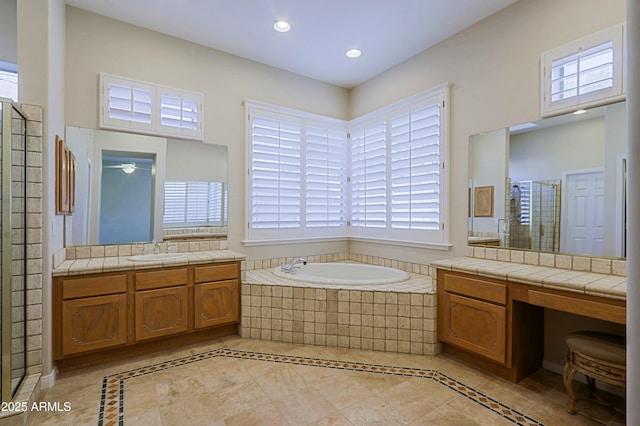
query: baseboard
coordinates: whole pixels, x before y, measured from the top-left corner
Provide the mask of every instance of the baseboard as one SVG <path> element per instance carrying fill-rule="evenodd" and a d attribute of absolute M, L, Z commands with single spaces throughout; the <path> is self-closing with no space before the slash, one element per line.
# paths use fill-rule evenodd
<path fill-rule="evenodd" d="M 612 394 L 623 397 L 625 396 L 625 391 L 624 389 L 601 382 L 597 382 L 597 388 Z M 543 360 L 543 368 L 552 372 L 562 375 L 563 374 L 564 364 L 559 364 L 545 360 Z M 582 374 L 576 374 L 573 380 L 586 384 L 586 377 Z"/>
<path fill-rule="evenodd" d="M 54 366 L 51 371 L 48 375 L 44 375 L 44 373 L 41 377 L 41 389 L 47 389 L 53 387 L 55 383 L 58 374 L 58 370 L 56 366 Z"/>

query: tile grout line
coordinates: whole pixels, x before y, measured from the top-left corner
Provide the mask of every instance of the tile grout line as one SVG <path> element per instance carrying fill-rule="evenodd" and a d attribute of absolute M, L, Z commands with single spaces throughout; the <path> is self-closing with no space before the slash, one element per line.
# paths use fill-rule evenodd
<path fill-rule="evenodd" d="M 222 357 L 325 368 L 369 373 L 432 379 L 485 408 L 518 425 L 543 425 L 542 423 L 454 379 L 439 371 L 431 369 L 401 367 L 367 363 L 335 360 L 329 359 L 286 355 L 220 348 L 204 352 L 108 375 L 103 378 L 100 407 L 98 418 L 98 426 L 124 425 L 124 398 L 125 380 L 142 376 L 164 370 L 218 357 Z"/>

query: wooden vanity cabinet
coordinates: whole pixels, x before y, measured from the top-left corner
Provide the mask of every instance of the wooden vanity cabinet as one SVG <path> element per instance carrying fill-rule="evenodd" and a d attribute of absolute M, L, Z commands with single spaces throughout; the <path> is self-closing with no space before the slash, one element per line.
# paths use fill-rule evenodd
<path fill-rule="evenodd" d="M 236 263 L 201 267 L 196 267 L 194 273 L 194 327 L 197 329 L 225 324 L 238 323 L 240 320 L 239 267 Z"/>
<path fill-rule="evenodd" d="M 135 340 L 138 341 L 180 333 L 187 332 L 189 324 L 188 287 L 188 268 L 173 269 L 148 272 L 135 272 Z"/>
<path fill-rule="evenodd" d="M 438 338 L 442 342 L 444 351 L 456 355 L 515 382 L 520 380 L 540 368 L 543 346 L 543 312 L 541 308 L 513 301 L 510 292 L 510 284 L 504 281 L 439 269 L 437 274 L 438 290 Z"/>
<path fill-rule="evenodd" d="M 58 308 L 54 314 L 55 322 L 60 325 L 56 331 L 57 343 L 54 349 L 58 358 L 84 352 L 120 346 L 126 344 L 128 340 L 128 331 L 127 274 L 106 274 L 100 277 L 87 277 L 63 279 L 57 287 L 55 300 Z"/>
<path fill-rule="evenodd" d="M 53 278 L 53 337 L 54 357 L 60 369 L 72 369 L 98 364 L 106 360 L 114 360 L 214 338 L 237 334 L 237 325 L 240 319 L 240 262 L 226 262 L 213 264 L 193 265 L 58 277 Z"/>

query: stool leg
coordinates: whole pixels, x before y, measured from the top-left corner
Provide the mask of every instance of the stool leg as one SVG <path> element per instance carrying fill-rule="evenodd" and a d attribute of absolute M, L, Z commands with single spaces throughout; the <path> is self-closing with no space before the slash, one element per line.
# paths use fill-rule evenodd
<path fill-rule="evenodd" d="M 565 365 L 563 372 L 563 381 L 570 399 L 567 410 L 571 414 L 576 414 L 576 398 L 572 386 L 573 379 L 577 372 L 577 370 L 571 367 L 568 361 Z"/>
<path fill-rule="evenodd" d="M 599 400 L 600 399 L 596 394 L 596 380 L 593 378 L 589 376 L 585 375 L 588 387 L 588 394 L 589 398 L 595 399 Z"/>

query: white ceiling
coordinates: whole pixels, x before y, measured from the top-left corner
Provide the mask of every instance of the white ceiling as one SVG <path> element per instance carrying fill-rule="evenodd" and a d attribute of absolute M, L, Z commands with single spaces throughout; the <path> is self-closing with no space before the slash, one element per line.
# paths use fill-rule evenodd
<path fill-rule="evenodd" d="M 66 0 L 67 4 L 142 27 L 150 29 L 308 77 L 347 88 L 353 87 L 398 64 L 507 6 L 517 0 Z M 289 20 L 292 28 L 288 33 L 277 33 L 272 29 L 273 22 L 279 19 Z M 359 48 L 364 52 L 359 59 L 346 59 L 345 52 L 352 48 Z"/>

